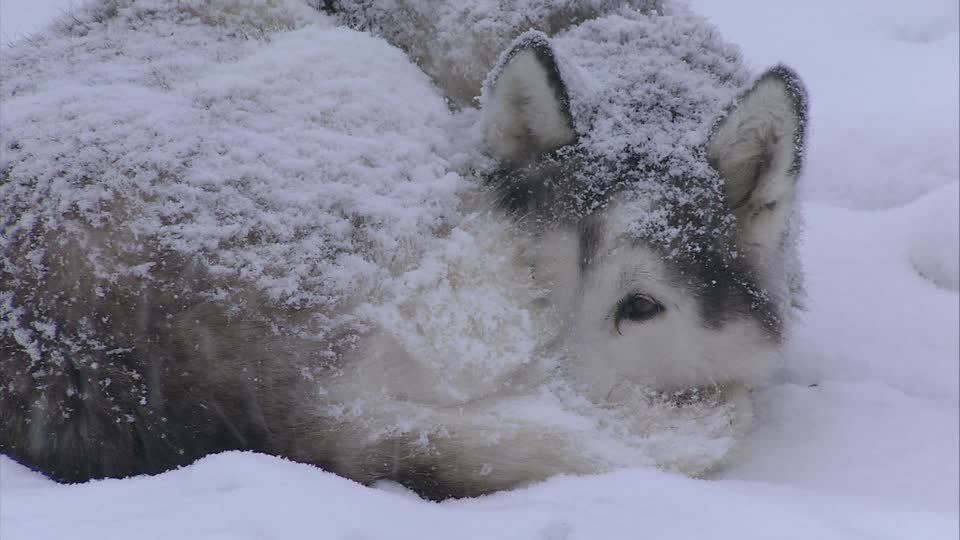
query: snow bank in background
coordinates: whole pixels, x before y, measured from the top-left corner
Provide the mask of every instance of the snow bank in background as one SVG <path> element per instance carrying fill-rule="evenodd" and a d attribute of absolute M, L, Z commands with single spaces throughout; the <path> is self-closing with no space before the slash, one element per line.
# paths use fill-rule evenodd
<path fill-rule="evenodd" d="M 903 230 L 903 239 L 909 259 L 919 274 L 938 286 L 957 292 L 960 287 L 960 207 L 960 183 L 953 182 L 932 191 L 903 210 L 903 217 L 899 220 Z"/>
<path fill-rule="evenodd" d="M 830 380 L 815 386 L 787 383 L 764 389 L 758 398 L 759 426 L 734 464 L 718 475 L 720 479 L 755 481 L 805 489 L 813 493 L 831 493 L 856 498 L 868 504 L 884 504 L 892 508 L 928 510 L 955 517 L 960 500 L 957 492 L 958 454 L 956 400 L 912 396 L 881 381 L 848 382 Z M 897 538 L 941 538 L 905 535 Z"/>
<path fill-rule="evenodd" d="M 878 380 L 909 394 L 941 399 L 957 399 L 958 389 L 957 292 L 945 289 L 921 275 L 910 256 L 920 252 L 936 260 L 957 252 L 956 233 L 947 220 L 929 237 L 916 235 L 916 223 L 926 224 L 926 205 L 916 203 L 903 208 L 881 212 L 852 211 L 813 205 L 808 205 L 805 258 L 808 269 L 809 310 L 798 330 L 786 368 L 792 380 L 802 383 L 816 383 L 826 379 L 855 381 Z M 934 241 L 939 248 L 926 252 L 922 249 Z M 957 202 L 955 198 L 952 203 L 955 214 Z"/>

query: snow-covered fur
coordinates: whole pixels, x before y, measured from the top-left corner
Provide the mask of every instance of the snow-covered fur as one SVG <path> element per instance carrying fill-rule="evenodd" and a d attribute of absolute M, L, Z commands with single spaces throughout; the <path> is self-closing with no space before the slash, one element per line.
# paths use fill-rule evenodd
<path fill-rule="evenodd" d="M 583 22 L 552 39 L 531 31 L 506 48 L 484 85 L 483 109 L 452 114 L 429 78 L 386 41 L 344 28 L 298 0 L 191 2 L 103 0 L 88 5 L 37 37 L 3 51 L 0 117 L 0 451 L 61 481 L 158 472 L 224 449 L 250 449 L 308 462 L 366 484 L 391 479 L 434 499 L 487 493 L 563 473 L 590 473 L 630 465 L 650 465 L 697 475 L 723 462 L 750 420 L 749 387 L 776 363 L 791 291 L 789 260 L 805 107 L 800 83 L 787 68 L 776 68 L 751 83 L 736 54 L 703 21 L 683 11 L 629 9 Z M 459 22 L 444 3 L 427 26 L 440 36 L 457 32 Z M 488 73 L 464 63 L 465 84 Z M 525 16 L 551 17 L 545 4 Z M 488 42 L 506 42 L 498 29 Z M 454 55 L 436 65 L 458 65 Z"/>
<path fill-rule="evenodd" d="M 404 50 L 435 82 L 455 106 L 475 106 L 480 87 L 490 67 L 516 36 L 534 27 L 552 35 L 579 23 L 626 6 L 645 13 L 656 13 L 662 10 L 662 0 L 494 0 L 463 2 L 455 0 L 322 0 L 323 8 L 351 27 L 372 32 Z"/>
<path fill-rule="evenodd" d="M 533 265 L 568 327 L 565 340 L 575 352 L 568 368 L 594 400 L 610 394 L 622 380 L 641 381 L 659 388 L 757 382 L 775 365 L 792 297 L 801 287 L 788 264 L 793 255 L 796 179 L 800 164 L 806 107 L 804 94 L 796 75 L 782 65 L 769 70 L 734 99 L 743 78 L 737 58 L 717 44 L 715 36 L 677 15 L 646 16 L 633 11 L 588 21 L 552 40 L 535 30 L 522 35 L 504 55 L 486 83 L 484 98 L 484 131 L 487 144 L 502 164 L 490 179 L 502 206 L 532 233 Z M 676 35 L 695 36 L 704 49 L 695 57 L 676 45 Z M 714 120 L 724 105 L 723 100 L 733 101 L 719 120 Z"/>

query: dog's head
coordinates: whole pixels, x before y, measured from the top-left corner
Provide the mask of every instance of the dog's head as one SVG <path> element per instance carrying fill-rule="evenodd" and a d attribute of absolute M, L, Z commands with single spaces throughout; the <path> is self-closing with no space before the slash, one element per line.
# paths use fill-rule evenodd
<path fill-rule="evenodd" d="M 484 86 L 483 127 L 487 147 L 501 165 L 489 180 L 502 207 L 536 234 L 529 261 L 564 323 L 563 342 L 573 354 L 569 367 L 596 397 L 603 397 L 623 379 L 661 389 L 755 382 L 773 366 L 782 340 L 784 313 L 789 303 L 785 259 L 792 236 L 796 181 L 800 168 L 806 109 L 805 94 L 796 74 L 780 65 L 762 74 L 724 106 L 692 115 L 674 101 L 685 98 L 683 93 L 657 97 L 628 95 L 651 87 L 615 89 L 616 93 L 574 90 L 566 81 L 577 78 L 576 55 L 560 58 L 546 35 L 529 31 L 505 52 Z M 642 55 L 646 52 L 633 50 L 622 54 Z"/>

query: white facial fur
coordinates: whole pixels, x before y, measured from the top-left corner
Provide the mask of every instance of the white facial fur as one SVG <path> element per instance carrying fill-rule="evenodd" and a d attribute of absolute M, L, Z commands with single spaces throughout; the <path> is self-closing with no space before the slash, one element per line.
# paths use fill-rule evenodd
<path fill-rule="evenodd" d="M 679 389 L 709 385 L 752 384 L 763 378 L 778 362 L 778 345 L 768 339 L 757 322 L 750 318 L 729 322 L 718 328 L 709 328 L 701 321 L 696 300 L 689 289 L 674 282 L 662 257 L 649 249 L 618 240 L 614 232 L 605 233 L 589 271 L 581 277 L 578 257 L 558 256 L 578 249 L 579 242 L 576 231 L 552 232 L 539 240 L 535 260 L 541 285 L 552 291 L 551 299 L 559 312 L 565 316 L 564 343 L 570 355 L 566 367 L 583 392 L 595 401 L 616 401 L 616 387 L 625 380 L 657 389 Z M 622 321 L 617 330 L 614 315 L 617 302 L 631 292 L 648 295 L 666 307 L 662 313 L 644 322 Z M 617 223 L 618 209 L 612 209 L 609 224 Z"/>

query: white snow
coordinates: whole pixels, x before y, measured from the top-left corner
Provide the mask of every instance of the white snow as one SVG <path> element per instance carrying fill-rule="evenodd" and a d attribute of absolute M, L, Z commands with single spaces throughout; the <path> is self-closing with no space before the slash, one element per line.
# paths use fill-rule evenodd
<path fill-rule="evenodd" d="M 4 493 L 4 538 L 52 538 L 141 539 L 198 538 L 223 540 L 240 538 L 437 539 L 503 539 L 580 540 L 658 537 L 684 538 L 775 538 L 789 540 L 867 538 L 950 538 L 955 522 L 949 514 L 866 502 L 855 498 L 763 483 L 697 481 L 650 470 L 629 470 L 607 475 L 579 478 L 558 478 L 531 488 L 476 500 L 454 501 L 441 504 L 425 503 L 402 491 L 367 489 L 333 475 L 303 465 L 253 454 L 229 453 L 205 458 L 193 466 L 156 477 L 104 481 L 72 486 L 50 486 L 23 482 L 12 495 Z M 4 476 L 27 475 L 15 465 L 4 462 Z"/>
<path fill-rule="evenodd" d="M 697 480 L 648 469 L 629 469 L 598 476 L 556 478 L 529 488 L 473 500 L 427 503 L 395 486 L 369 489 L 309 466 L 255 454 L 225 453 L 163 475 L 60 486 L 0 456 L 0 539 L 86 538 L 535 538 L 549 540 L 640 538 L 862 538 L 951 539 L 960 536 L 958 481 L 960 452 L 958 297 L 960 158 L 958 154 L 958 17 L 956 0 L 926 0 L 905 5 L 894 0 L 808 1 L 694 0 L 693 8 L 715 22 L 725 37 L 740 46 L 756 71 L 781 60 L 797 69 L 810 91 L 811 129 L 805 174 L 806 230 L 801 252 L 806 269 L 809 309 L 788 350 L 785 368 L 776 381 L 757 391 L 758 426 L 729 467 L 709 479 Z M 322 54 L 301 51 L 286 64 L 212 46 L 195 53 L 245 56 L 242 70 L 205 76 L 194 92 L 216 106 L 218 77 L 229 78 L 233 89 L 254 69 L 277 72 L 276 84 L 297 73 L 296 62 L 323 62 Z M 28 33 L 61 7 L 57 0 L 32 4 L 3 1 L 2 34 Z M 167 84 L 194 79 L 190 71 L 203 62 L 185 53 L 170 59 Z M 118 57 L 111 73 L 134 84 L 145 80 L 134 59 Z M 99 76 L 79 68 L 70 73 L 33 73 L 25 84 Z M 144 103 L 127 102 L 109 114 L 119 115 L 162 98 L 142 90 Z M 325 32 L 308 28 L 282 38 L 291 40 L 323 39 Z M 256 122 L 239 111 L 222 110 L 218 122 Z M 299 139 L 288 134 L 271 151 L 292 151 Z M 169 110 L 189 111 L 184 104 L 166 101 Z M 250 108 L 271 107 L 275 103 L 249 101 Z M 73 95 L 63 92 L 65 118 Z M 440 201 L 453 188 L 438 185 Z M 4 98 L 11 82 L 4 73 Z M 421 108 L 432 110 L 432 97 Z M 392 127 L 402 139 L 403 126 Z M 108 95 L 95 98 L 110 105 Z"/>

